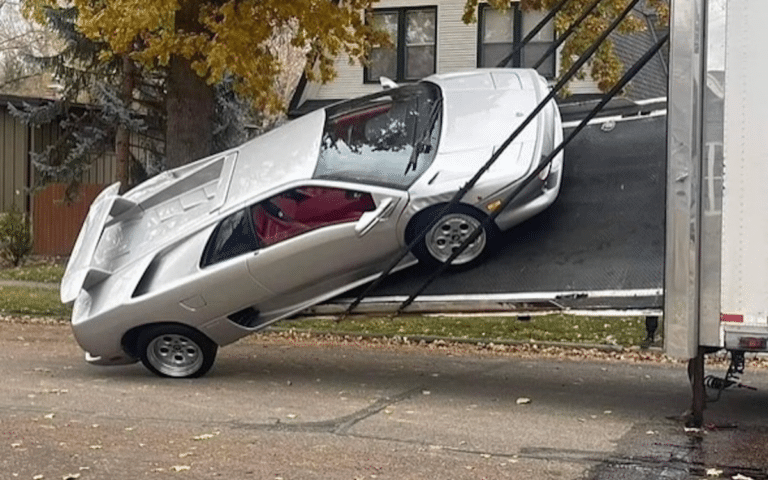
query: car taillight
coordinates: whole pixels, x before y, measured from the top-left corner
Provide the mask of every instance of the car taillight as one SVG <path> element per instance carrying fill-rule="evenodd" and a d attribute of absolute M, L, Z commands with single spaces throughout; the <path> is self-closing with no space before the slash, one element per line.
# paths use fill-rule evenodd
<path fill-rule="evenodd" d="M 767 339 L 760 337 L 739 337 L 738 342 L 739 348 L 747 350 L 765 350 L 767 345 Z"/>
<path fill-rule="evenodd" d="M 739 314 L 729 314 L 721 313 L 720 318 L 721 322 L 743 323 L 744 319 L 744 316 Z"/>

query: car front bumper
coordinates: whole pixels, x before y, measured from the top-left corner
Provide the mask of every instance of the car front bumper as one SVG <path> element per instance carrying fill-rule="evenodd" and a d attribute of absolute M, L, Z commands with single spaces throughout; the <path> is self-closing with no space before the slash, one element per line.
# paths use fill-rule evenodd
<path fill-rule="evenodd" d="M 136 363 L 138 360 L 127 355 L 123 352 L 121 352 L 111 356 L 95 356 L 86 351 L 85 354 L 85 359 L 89 364 L 102 366 L 125 365 Z"/>
<path fill-rule="evenodd" d="M 558 165 L 559 168 L 552 170 L 547 178 L 542 182 L 538 179 L 523 190 L 519 196 L 520 201 L 515 201 L 496 217 L 495 221 L 500 230 L 505 231 L 526 220 L 540 213 L 553 204 L 559 193 L 562 182 L 562 166 Z"/>

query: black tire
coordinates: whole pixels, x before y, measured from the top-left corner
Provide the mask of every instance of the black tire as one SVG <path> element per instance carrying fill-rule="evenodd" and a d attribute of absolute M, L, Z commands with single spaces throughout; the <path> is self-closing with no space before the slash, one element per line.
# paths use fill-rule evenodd
<path fill-rule="evenodd" d="M 411 222 L 407 230 L 407 235 L 409 243 L 420 233 L 429 228 L 426 235 L 413 249 L 413 253 L 421 263 L 431 266 L 435 266 L 443 264 L 453 252 L 476 228 L 480 227 L 486 216 L 475 208 L 465 205 L 457 205 L 443 215 L 430 229 L 429 226 L 437 215 L 441 214 L 442 206 L 433 207 L 418 214 Z M 487 254 L 498 235 L 498 230 L 494 223 L 484 227 L 479 237 L 460 255 L 451 263 L 450 268 L 455 269 L 471 268 L 481 262 Z"/>
<path fill-rule="evenodd" d="M 206 336 L 198 331 L 186 326 L 174 324 L 162 324 L 147 327 L 139 333 L 137 342 L 139 358 L 145 367 L 158 376 L 176 378 L 195 378 L 204 375 L 213 365 L 217 352 L 218 346 Z"/>

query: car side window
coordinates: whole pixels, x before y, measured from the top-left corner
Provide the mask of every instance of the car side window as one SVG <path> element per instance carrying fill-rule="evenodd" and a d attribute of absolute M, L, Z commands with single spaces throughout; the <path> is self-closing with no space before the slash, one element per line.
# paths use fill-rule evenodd
<path fill-rule="evenodd" d="M 251 214 L 259 244 L 263 246 L 269 246 L 312 230 L 331 225 L 357 221 L 364 212 L 374 210 L 375 206 L 372 196 L 368 193 L 337 188 L 308 186 L 291 189 L 252 206 Z"/>
<path fill-rule="evenodd" d="M 214 231 L 206 246 L 201 263 L 201 268 L 210 265 L 256 250 L 258 246 L 251 222 L 247 210 L 243 209 L 230 215 L 221 221 Z"/>

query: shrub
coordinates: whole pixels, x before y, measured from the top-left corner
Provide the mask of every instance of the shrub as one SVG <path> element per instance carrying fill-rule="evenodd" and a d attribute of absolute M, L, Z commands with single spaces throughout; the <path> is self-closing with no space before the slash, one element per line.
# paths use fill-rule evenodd
<path fill-rule="evenodd" d="M 20 211 L 14 203 L 9 211 L 0 217 L 0 257 L 10 262 L 15 266 L 19 266 L 24 257 L 31 252 L 33 245 L 30 224 L 28 216 Z"/>

